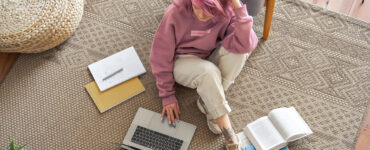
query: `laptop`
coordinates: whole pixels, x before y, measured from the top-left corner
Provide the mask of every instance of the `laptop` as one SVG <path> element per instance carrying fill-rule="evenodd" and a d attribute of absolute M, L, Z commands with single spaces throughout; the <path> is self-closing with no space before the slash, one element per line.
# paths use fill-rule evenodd
<path fill-rule="evenodd" d="M 121 83 L 130 79 L 138 76 L 146 72 L 146 71 L 141 61 L 134 48 L 135 47 L 130 47 L 126 49 L 116 53 L 103 59 L 89 65 L 87 65 L 94 79 L 97 84 L 100 91 L 102 92 Z"/>
<path fill-rule="evenodd" d="M 168 124 L 168 120 L 165 118 L 161 120 L 160 114 L 140 107 L 137 112 L 133 121 L 124 138 L 122 146 L 128 147 L 132 149 L 151 150 L 151 149 L 158 150 L 187 150 L 194 134 L 197 126 L 181 121 L 176 121 L 176 127 Z"/>

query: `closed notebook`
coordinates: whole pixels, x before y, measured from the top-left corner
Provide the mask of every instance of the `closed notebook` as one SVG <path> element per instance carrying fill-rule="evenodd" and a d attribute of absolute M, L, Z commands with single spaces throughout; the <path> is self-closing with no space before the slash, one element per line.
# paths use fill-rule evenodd
<path fill-rule="evenodd" d="M 102 113 L 119 104 L 145 91 L 145 89 L 138 77 L 135 77 L 135 78 L 128 80 L 113 87 L 101 93 L 95 81 L 92 82 L 86 85 L 86 88 L 100 112 Z"/>

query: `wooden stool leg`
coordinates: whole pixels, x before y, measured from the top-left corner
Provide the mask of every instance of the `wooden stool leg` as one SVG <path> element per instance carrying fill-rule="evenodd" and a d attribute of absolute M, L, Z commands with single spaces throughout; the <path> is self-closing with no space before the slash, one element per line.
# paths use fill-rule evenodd
<path fill-rule="evenodd" d="M 264 25 L 263 35 L 263 39 L 266 40 L 268 39 L 270 29 L 272 20 L 273 12 L 274 12 L 275 0 L 266 0 L 266 9 Z"/>
<path fill-rule="evenodd" d="M 18 57 L 19 53 L 0 53 L 0 84 L 2 81 L 8 73 Z"/>

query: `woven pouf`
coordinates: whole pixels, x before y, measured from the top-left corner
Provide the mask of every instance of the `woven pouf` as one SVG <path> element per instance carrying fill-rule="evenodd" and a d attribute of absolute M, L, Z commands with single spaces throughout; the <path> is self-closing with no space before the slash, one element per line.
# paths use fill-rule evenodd
<path fill-rule="evenodd" d="M 0 0 L 0 52 L 11 52 L 34 53 L 44 51 L 52 48 L 58 45 L 70 37 L 77 27 L 82 17 L 84 4 L 82 0 Z"/>

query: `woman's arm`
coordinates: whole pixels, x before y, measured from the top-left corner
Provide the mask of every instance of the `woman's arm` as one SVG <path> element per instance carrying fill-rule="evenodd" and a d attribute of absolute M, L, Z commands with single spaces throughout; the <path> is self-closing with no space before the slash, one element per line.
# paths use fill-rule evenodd
<path fill-rule="evenodd" d="M 162 20 L 155 34 L 152 46 L 150 57 L 150 62 L 152 69 L 152 71 L 156 79 L 156 84 L 159 91 L 159 95 L 162 99 L 163 106 L 173 103 L 176 103 L 177 101 L 175 97 L 175 91 L 173 87 L 175 82 L 173 76 L 173 70 L 175 50 L 175 43 L 176 43 L 175 39 L 174 30 L 175 30 L 170 18 L 166 15 L 164 15 Z"/>
<path fill-rule="evenodd" d="M 233 9 L 234 13 L 226 30 L 225 36 L 224 37 L 221 42 L 221 43 L 225 48 L 227 50 L 230 52 L 234 53 L 239 54 L 245 53 L 253 51 L 256 47 L 258 42 L 258 39 L 255 33 L 252 28 L 253 24 L 253 17 L 249 16 L 246 9 L 246 5 L 241 5 L 239 1 L 240 0 L 231 0 L 235 8 Z"/>
<path fill-rule="evenodd" d="M 173 75 L 173 71 L 175 56 L 176 42 L 175 29 L 175 25 L 173 19 L 171 15 L 173 8 L 172 4 L 167 10 L 164 15 L 154 37 L 152 48 L 150 56 L 150 62 L 152 69 L 153 74 L 156 79 L 156 84 L 159 92 L 159 96 L 162 98 L 162 102 L 163 108 L 161 117 L 162 119 L 166 113 L 169 123 L 175 123 L 175 118 L 179 120 L 179 107 L 175 95 L 175 91 L 173 87 L 175 82 Z"/>
<path fill-rule="evenodd" d="M 239 0 L 230 0 L 234 7 L 234 8 L 238 8 L 242 7 L 242 6 Z"/>

